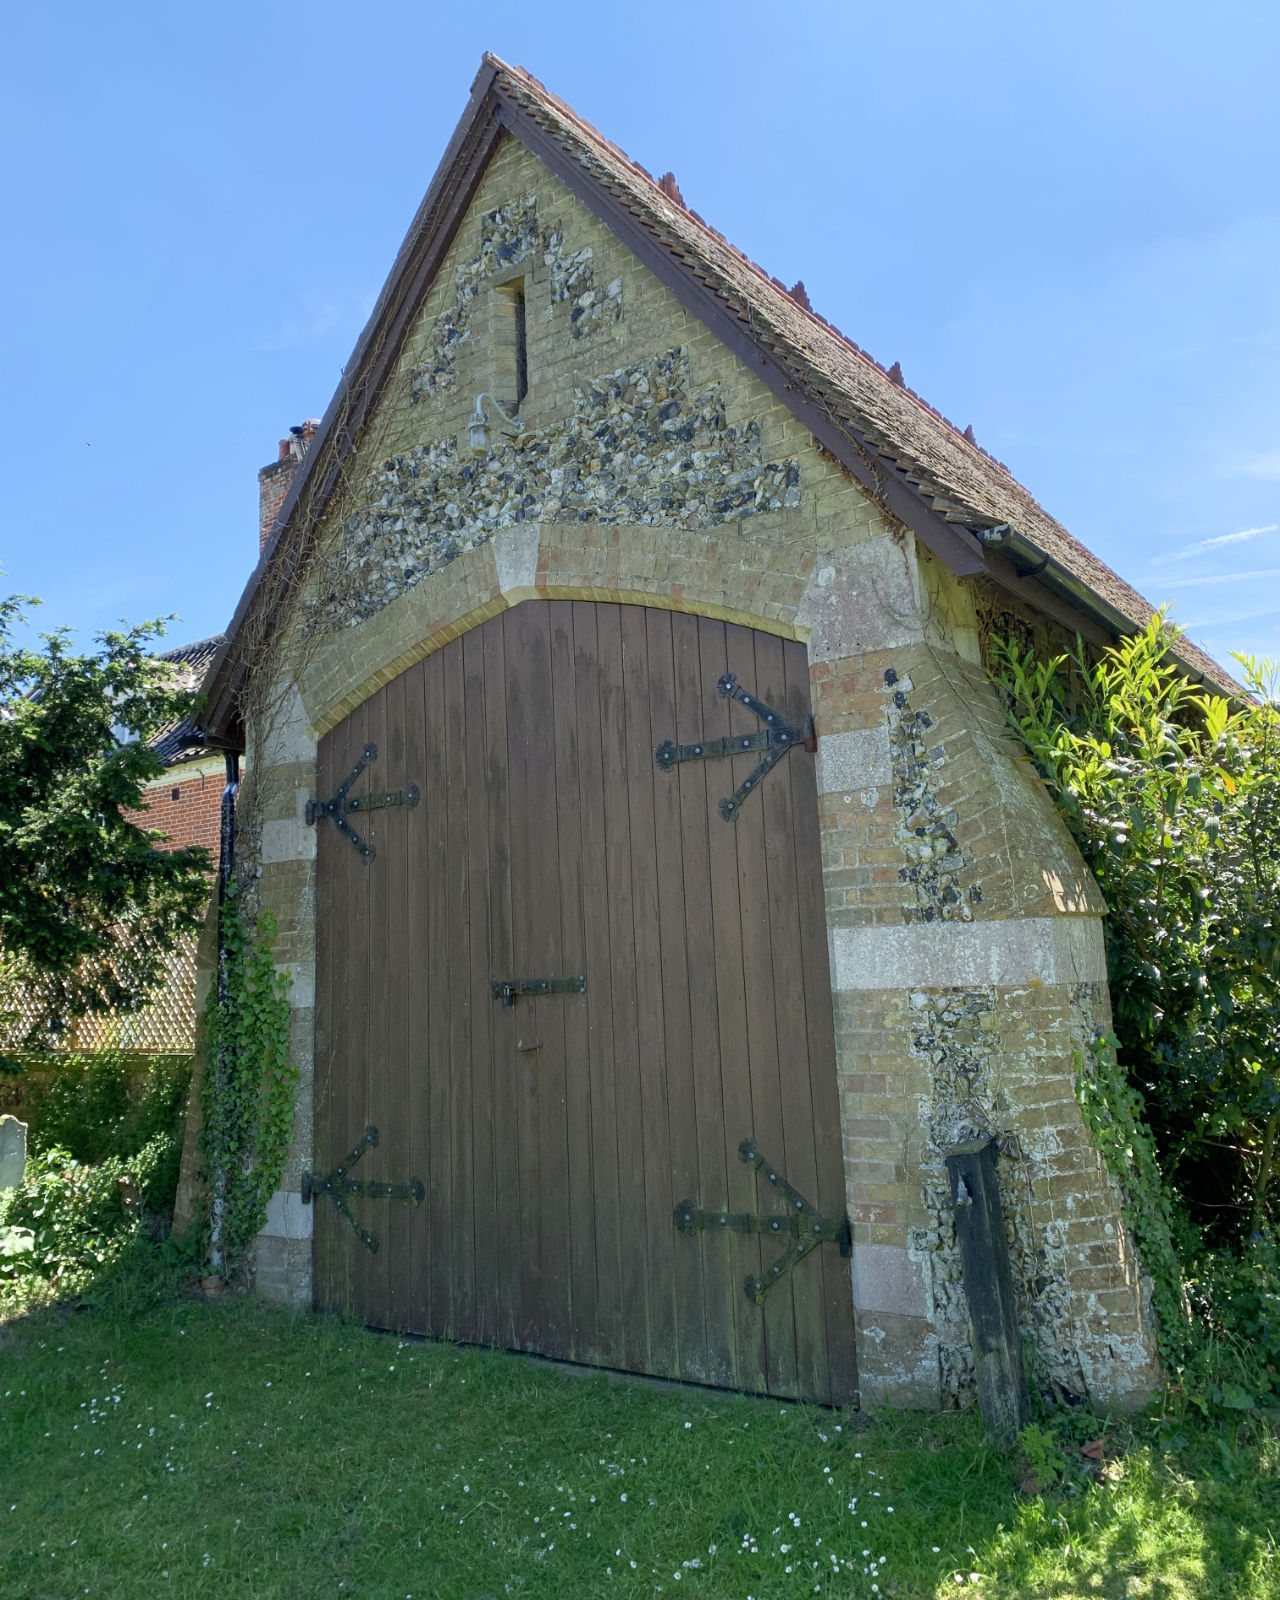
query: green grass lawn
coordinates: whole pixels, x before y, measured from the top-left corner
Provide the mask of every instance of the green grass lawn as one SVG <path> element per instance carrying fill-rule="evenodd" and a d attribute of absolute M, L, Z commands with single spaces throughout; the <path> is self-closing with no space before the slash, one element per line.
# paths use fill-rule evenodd
<path fill-rule="evenodd" d="M 1098 1478 L 1073 1467 L 1064 1490 L 1033 1498 L 1019 1492 L 1016 1462 L 985 1447 L 973 1413 L 869 1419 L 811 1408 L 573 1376 L 513 1356 L 379 1336 L 327 1318 L 296 1318 L 240 1301 L 167 1303 L 145 1313 L 47 1312 L 0 1326 L 0 1594 L 4 1600 L 176 1596 L 477 1600 L 513 1596 L 555 1600 L 670 1595 L 765 1600 L 797 1596 L 1060 1596 L 1256 1597 L 1280 1595 L 1280 1481 L 1274 1444 L 1188 1432 L 1173 1454 L 1136 1442 Z"/>

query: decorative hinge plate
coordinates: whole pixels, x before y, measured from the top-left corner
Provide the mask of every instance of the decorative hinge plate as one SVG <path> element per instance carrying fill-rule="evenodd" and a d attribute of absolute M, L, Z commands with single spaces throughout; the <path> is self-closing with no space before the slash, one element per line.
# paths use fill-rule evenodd
<path fill-rule="evenodd" d="M 520 995 L 538 996 L 556 994 L 583 993 L 587 987 L 585 975 L 563 978 L 492 980 L 492 995 L 501 1001 L 504 1006 L 512 1006 Z"/>
<path fill-rule="evenodd" d="M 304 1172 L 301 1181 L 301 1197 L 304 1205 L 321 1195 L 326 1195 L 340 1214 L 344 1217 L 370 1252 L 375 1254 L 379 1247 L 378 1236 L 360 1225 L 346 1203 L 346 1196 L 369 1198 L 406 1200 L 415 1207 L 421 1203 L 425 1191 L 421 1180 L 414 1178 L 406 1183 L 350 1180 L 345 1175 L 359 1160 L 366 1149 L 378 1146 L 379 1136 L 377 1126 L 367 1125 L 364 1136 L 344 1160 L 327 1175 Z"/>
<path fill-rule="evenodd" d="M 793 1241 L 762 1276 L 748 1276 L 744 1281 L 744 1293 L 753 1303 L 762 1304 L 765 1294 L 821 1242 L 837 1242 L 842 1257 L 851 1255 L 851 1228 L 847 1218 L 826 1218 L 775 1169 L 750 1138 L 741 1141 L 738 1158 L 758 1171 L 763 1169 L 769 1182 L 781 1193 L 792 1210 L 783 1214 L 760 1214 L 705 1210 L 689 1200 L 679 1202 L 672 1213 L 677 1230 L 689 1234 L 709 1230 L 723 1230 L 751 1234 L 771 1234 Z"/>
<path fill-rule="evenodd" d="M 798 744 L 811 753 L 818 747 L 812 716 L 807 717 L 803 726 L 790 724 L 778 713 L 742 688 L 733 673 L 725 673 L 717 682 L 717 692 L 720 697 L 734 699 L 748 707 L 766 726 L 752 734 L 726 737 L 694 744 L 678 745 L 667 739 L 655 749 L 655 763 L 666 772 L 684 761 L 716 759 L 758 750 L 765 751 L 763 758 L 730 798 L 721 799 L 718 810 L 725 821 L 735 821 L 743 802 L 779 760 Z"/>
<path fill-rule="evenodd" d="M 401 805 L 411 809 L 419 804 L 420 794 L 417 785 L 412 784 L 398 790 L 347 798 L 348 789 L 369 763 L 377 759 L 377 746 L 368 742 L 355 766 L 331 799 L 327 801 L 307 801 L 305 817 L 307 825 L 314 825 L 323 817 L 329 817 L 338 829 L 359 851 L 365 864 L 370 864 L 376 855 L 375 848 L 366 842 L 345 819 L 347 814 Z"/>

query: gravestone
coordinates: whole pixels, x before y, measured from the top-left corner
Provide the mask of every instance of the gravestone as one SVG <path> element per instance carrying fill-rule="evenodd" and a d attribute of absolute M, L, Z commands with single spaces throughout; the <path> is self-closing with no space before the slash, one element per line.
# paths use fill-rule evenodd
<path fill-rule="evenodd" d="M 27 1135 L 27 1125 L 8 1114 L 0 1117 L 0 1189 L 19 1187 L 23 1180 L 25 1166 Z"/>

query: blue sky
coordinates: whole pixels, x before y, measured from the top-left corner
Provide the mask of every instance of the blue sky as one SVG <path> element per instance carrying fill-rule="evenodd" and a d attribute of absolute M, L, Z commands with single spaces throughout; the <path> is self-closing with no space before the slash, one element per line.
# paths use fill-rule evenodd
<path fill-rule="evenodd" d="M 483 6 L 391 3 L 181 7 L 126 1 L 120 8 L 58 3 L 10 12 L 0 78 L 4 210 L 0 555 L 6 587 L 44 597 L 38 624 L 84 630 L 176 611 L 171 643 L 223 629 L 256 558 L 257 474 L 288 427 L 323 410 L 464 103 L 483 48 L 526 66 L 654 173 L 673 168 L 689 203 L 777 277 L 804 279 L 815 307 L 886 364 L 900 360 L 908 383 L 1001 459 L 1064 524 L 1224 661 L 1234 649 L 1280 657 L 1280 16 L 1275 0 L 1219 4 L 905 0 L 891 7 L 848 0 L 550 7 L 492 0 Z"/>

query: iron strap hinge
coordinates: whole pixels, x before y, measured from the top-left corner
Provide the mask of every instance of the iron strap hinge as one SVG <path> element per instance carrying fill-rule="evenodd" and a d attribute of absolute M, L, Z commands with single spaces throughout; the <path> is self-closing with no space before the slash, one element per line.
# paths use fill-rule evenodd
<path fill-rule="evenodd" d="M 416 1207 L 424 1197 L 424 1187 L 420 1179 L 414 1178 L 405 1183 L 347 1179 L 345 1175 L 359 1160 L 366 1149 L 377 1146 L 379 1142 L 378 1128 L 367 1124 L 364 1136 L 343 1161 L 327 1175 L 304 1172 L 301 1179 L 301 1197 L 304 1205 L 325 1194 L 339 1213 L 343 1216 L 370 1252 L 375 1254 L 379 1247 L 378 1236 L 360 1225 L 346 1203 L 346 1196 L 404 1200 Z"/>
<path fill-rule="evenodd" d="M 504 1006 L 513 1006 L 519 995 L 537 996 L 555 994 L 584 993 L 586 988 L 585 975 L 563 978 L 492 980 L 492 995 L 501 1001 Z"/>
<path fill-rule="evenodd" d="M 744 801 L 776 763 L 795 746 L 800 745 L 812 754 L 818 746 L 812 717 L 807 717 L 803 726 L 790 724 L 778 713 L 741 687 L 733 673 L 725 673 L 717 682 L 717 692 L 720 697 L 734 699 L 749 708 L 766 726 L 753 734 L 726 737 L 694 744 L 678 745 L 668 739 L 655 749 L 655 763 L 665 772 L 685 761 L 723 758 L 758 749 L 767 753 L 732 796 L 719 802 L 719 811 L 725 821 L 735 821 Z"/>
<path fill-rule="evenodd" d="M 323 817 L 329 817 L 338 829 L 359 851 L 365 864 L 370 864 L 376 855 L 375 848 L 366 842 L 345 819 L 347 814 L 401 805 L 411 809 L 419 805 L 420 793 L 415 783 L 394 791 L 346 798 L 350 787 L 369 763 L 377 759 L 377 746 L 369 742 L 353 769 L 331 799 L 327 801 L 307 801 L 305 816 L 306 825 L 314 825 Z"/>
<path fill-rule="evenodd" d="M 847 1218 L 826 1218 L 769 1163 L 750 1138 L 741 1141 L 738 1158 L 758 1171 L 763 1168 L 769 1181 L 786 1200 L 791 1210 L 782 1214 L 759 1214 L 709 1210 L 695 1206 L 691 1199 L 679 1202 L 673 1212 L 675 1227 L 684 1234 L 720 1230 L 751 1234 L 771 1234 L 794 1241 L 762 1276 L 749 1275 L 744 1281 L 744 1293 L 753 1303 L 762 1304 L 766 1292 L 822 1242 L 837 1242 L 842 1257 L 851 1255 L 851 1228 Z"/>

